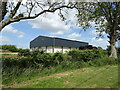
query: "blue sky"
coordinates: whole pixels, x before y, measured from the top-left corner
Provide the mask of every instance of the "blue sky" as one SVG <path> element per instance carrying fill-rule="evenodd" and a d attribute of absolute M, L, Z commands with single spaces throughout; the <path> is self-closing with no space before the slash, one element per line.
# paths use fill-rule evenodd
<path fill-rule="evenodd" d="M 50 13 L 44 14 L 33 20 L 21 20 L 23 21 L 13 23 L 7 26 L 2 30 L 2 34 L 0 38 L 2 41 L 1 45 L 8 44 L 15 45 L 19 48 L 29 48 L 30 41 L 37 37 L 37 36 L 42 35 L 49 36 L 53 36 L 63 38 L 76 40 L 81 41 L 87 42 L 91 45 L 95 46 L 99 46 L 105 49 L 109 43 L 106 41 L 108 40 L 105 33 L 103 33 L 105 37 L 103 38 L 96 39 L 97 35 L 96 31 L 95 30 L 94 26 L 94 22 L 91 22 L 91 24 L 93 27 L 88 29 L 85 32 L 80 26 L 79 28 L 76 24 L 76 18 L 74 16 L 74 10 L 71 10 L 67 16 L 68 20 L 70 20 L 70 21 L 67 25 L 66 22 L 61 21 L 60 17 L 57 14 L 57 12 L 53 13 L 55 14 Z"/>

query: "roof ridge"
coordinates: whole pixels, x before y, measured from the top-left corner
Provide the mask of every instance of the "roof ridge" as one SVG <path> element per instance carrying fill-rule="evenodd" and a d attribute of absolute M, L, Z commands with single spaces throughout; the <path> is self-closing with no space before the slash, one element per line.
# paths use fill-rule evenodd
<path fill-rule="evenodd" d="M 47 36 L 39 35 L 38 38 L 40 36 L 50 38 L 61 39 L 70 41 L 81 42 L 82 43 L 82 41 L 74 40 L 62 38 L 56 37 Z M 88 42 L 83 42 L 83 43 L 87 43 Z M 35 40 L 37 38 L 36 36 Z"/>

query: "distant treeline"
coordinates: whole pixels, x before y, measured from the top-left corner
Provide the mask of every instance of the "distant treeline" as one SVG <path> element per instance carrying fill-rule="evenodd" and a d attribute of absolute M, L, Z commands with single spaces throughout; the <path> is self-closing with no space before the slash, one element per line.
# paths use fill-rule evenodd
<path fill-rule="evenodd" d="M 0 45 L 0 49 L 5 50 L 7 50 L 13 52 L 18 52 L 22 50 L 27 50 L 28 51 L 30 49 L 26 49 L 18 48 L 14 45 Z"/>
<path fill-rule="evenodd" d="M 0 49 L 5 50 L 11 51 L 12 52 L 17 52 L 18 50 L 15 45 L 0 45 Z"/>

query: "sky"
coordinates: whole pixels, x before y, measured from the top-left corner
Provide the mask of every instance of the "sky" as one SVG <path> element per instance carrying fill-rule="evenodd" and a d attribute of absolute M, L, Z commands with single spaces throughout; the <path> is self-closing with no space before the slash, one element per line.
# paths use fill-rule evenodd
<path fill-rule="evenodd" d="M 94 22 L 91 22 L 92 27 L 88 29 L 85 31 L 80 27 L 79 27 L 76 25 L 75 10 L 70 10 L 68 14 L 66 16 L 68 20 L 66 21 L 68 22 L 62 21 L 61 20 L 59 16 L 58 17 L 58 12 L 52 13 L 47 13 L 40 16 L 35 19 L 28 20 L 24 20 L 7 25 L 4 29 L 3 27 L 2 33 L 1 31 L 0 41 L 2 41 L 1 45 L 16 45 L 17 48 L 30 48 L 30 41 L 39 36 L 39 35 L 55 37 L 63 38 L 68 39 L 80 41 L 87 42 L 91 45 L 98 47 L 99 46 L 106 50 L 107 46 L 108 44 L 109 46 L 107 35 L 104 33 L 103 32 L 104 38 L 102 38 L 96 39 L 98 33 L 97 33 L 95 28 L 94 27 Z"/>

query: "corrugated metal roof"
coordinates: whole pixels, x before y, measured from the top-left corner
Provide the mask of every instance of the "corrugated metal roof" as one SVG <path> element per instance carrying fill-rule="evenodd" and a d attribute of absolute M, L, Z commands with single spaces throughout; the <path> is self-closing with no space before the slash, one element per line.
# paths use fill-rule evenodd
<path fill-rule="evenodd" d="M 88 44 L 89 43 L 78 41 L 72 40 L 60 38 L 54 37 L 40 36 L 38 36 L 38 37 L 31 41 L 30 44 L 30 48 L 35 47 L 49 46 L 59 46 L 70 47 L 74 47 L 87 46 Z"/>

